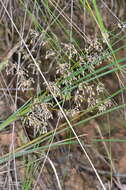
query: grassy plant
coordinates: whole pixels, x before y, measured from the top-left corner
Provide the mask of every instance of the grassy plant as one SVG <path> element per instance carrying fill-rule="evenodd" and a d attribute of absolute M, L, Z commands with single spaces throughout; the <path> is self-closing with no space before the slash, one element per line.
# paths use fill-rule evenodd
<path fill-rule="evenodd" d="M 80 138 L 75 129 L 80 126 L 94 119 L 117 112 L 121 115 L 126 106 L 124 98 L 126 87 L 124 80 L 126 65 L 126 56 L 118 58 L 118 53 L 125 50 L 126 44 L 120 45 L 123 40 L 125 43 L 125 34 L 120 38 L 118 33 L 114 34 L 115 30 L 110 30 L 104 23 L 104 19 L 96 0 L 91 1 L 87 0 L 85 2 L 81 0 L 68 2 L 65 1 L 65 5 L 60 7 L 59 1 L 28 1 L 24 1 L 20 0 L 18 5 L 22 9 L 23 19 L 18 26 L 17 23 L 11 12 L 7 8 L 4 1 L 0 1 L 4 11 L 8 18 L 14 32 L 14 36 L 18 36 L 18 40 L 10 51 L 2 60 L 0 67 L 0 71 L 6 74 L 7 79 L 14 78 L 10 84 L 6 82 L 7 89 L 11 97 L 11 92 L 9 89 L 15 89 L 14 100 L 14 104 L 16 108 L 12 114 L 4 122 L 0 124 L 0 131 L 4 130 L 14 122 L 19 120 L 27 133 L 28 139 L 27 144 L 24 139 L 21 146 L 15 149 L 13 153 L 8 153 L 0 157 L 0 163 L 8 162 L 9 160 L 13 160 L 13 154 L 16 159 L 29 155 L 33 155 L 40 151 L 45 155 L 45 159 L 44 163 L 49 159 L 55 174 L 59 188 L 61 187 L 55 168 L 48 156 L 50 152 L 64 145 L 68 145 L 79 144 L 83 152 L 86 156 L 98 179 L 103 189 L 106 189 L 97 171 Z M 88 16 L 89 21 L 97 27 L 97 33 L 92 32 L 93 37 L 84 32 L 77 22 L 75 12 L 76 7 L 79 11 L 85 21 Z M 30 189 L 35 178 L 31 171 L 33 166 L 29 160 L 26 169 L 26 175 L 31 176 L 23 181 L 23 189 Z M 114 78 L 119 87 L 113 93 L 106 83 L 106 78 Z M 71 129 L 71 136 L 61 141 L 56 142 L 58 136 Z M 112 168 L 112 172 L 115 172 L 113 161 L 108 149 L 105 149 Z M 23 104 L 18 101 L 20 95 L 17 90 L 26 95 L 25 103 Z M 93 142 L 115 141 L 113 139 L 92 139 Z M 118 97 L 122 97 L 121 102 L 118 101 Z M 37 181 L 33 189 L 37 186 L 39 175 Z M 29 28 L 27 28 L 27 22 L 30 23 Z M 14 79 L 17 84 L 12 84 Z M 121 28 L 119 33 L 124 31 Z M 117 18 L 117 28 L 119 21 Z M 118 43 L 119 47 L 115 48 Z"/>

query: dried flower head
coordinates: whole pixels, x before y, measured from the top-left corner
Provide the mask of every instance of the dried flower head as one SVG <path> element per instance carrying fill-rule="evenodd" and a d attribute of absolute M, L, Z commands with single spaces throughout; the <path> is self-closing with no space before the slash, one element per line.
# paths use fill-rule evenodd
<path fill-rule="evenodd" d="M 47 128 L 49 119 L 53 119 L 53 116 L 50 110 L 49 111 L 49 106 L 52 104 L 46 103 L 35 103 L 35 105 L 33 105 L 32 110 L 31 112 L 27 114 L 28 122 L 29 126 L 34 128 L 34 131 L 36 131 L 35 134 L 37 134 L 39 130 L 39 134 L 40 132 L 43 133 L 43 131 L 47 131 L 46 126 Z"/>
<path fill-rule="evenodd" d="M 59 88 L 57 86 L 55 82 L 48 82 L 49 86 L 49 87 L 47 85 L 46 89 L 49 90 L 49 88 L 50 88 L 53 93 L 55 97 L 61 97 L 61 92 Z"/>
<path fill-rule="evenodd" d="M 95 97 L 91 96 L 93 97 L 88 97 L 87 101 L 88 105 L 88 107 L 92 107 L 96 105 L 98 102 L 98 101 Z"/>
<path fill-rule="evenodd" d="M 22 74 L 21 79 L 20 77 L 17 87 L 18 85 L 18 89 L 21 89 L 24 93 L 25 89 L 29 89 L 34 82 L 34 79 L 32 78 L 28 78 L 28 79 L 24 76 Z"/>
<path fill-rule="evenodd" d="M 104 92 L 105 88 L 104 84 L 100 82 L 99 82 L 96 88 L 97 93 L 99 96 L 99 94 Z"/>
<path fill-rule="evenodd" d="M 108 100 L 107 100 L 103 103 L 98 106 L 99 113 L 100 112 L 102 112 L 106 110 L 112 106 L 112 103 L 110 99 Z"/>
<path fill-rule="evenodd" d="M 17 65 L 15 61 L 15 63 L 13 63 L 10 61 L 6 66 L 5 70 L 6 70 L 7 75 L 14 75 L 17 69 Z"/>
<path fill-rule="evenodd" d="M 70 69 L 69 63 L 61 63 L 63 64 L 58 64 L 58 66 L 56 68 L 56 74 L 59 74 L 64 75 L 67 71 L 68 73 L 69 67 Z"/>

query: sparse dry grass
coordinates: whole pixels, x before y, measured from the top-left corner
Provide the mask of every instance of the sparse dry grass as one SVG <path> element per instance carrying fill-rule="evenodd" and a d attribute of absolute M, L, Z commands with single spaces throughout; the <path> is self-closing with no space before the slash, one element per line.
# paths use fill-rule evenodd
<path fill-rule="evenodd" d="M 2 142 L 5 138 L 1 131 L 7 132 L 9 146 L 6 146 L 3 142 L 0 163 L 1 163 L 1 188 L 14 189 L 22 189 L 26 190 L 31 189 L 72 189 L 76 177 L 82 187 L 75 182 L 75 190 L 83 188 L 90 189 L 77 173 L 77 168 L 95 173 L 96 178 L 92 184 L 94 189 L 111 189 L 117 187 L 121 189 L 121 183 L 116 166 L 115 159 L 112 154 L 113 150 L 111 144 L 107 145 L 103 138 L 111 138 L 111 131 L 113 130 L 111 122 L 115 116 L 124 121 L 126 116 L 125 105 L 125 90 L 126 86 L 125 75 L 126 62 L 125 51 L 125 3 L 123 0 L 119 3 L 115 0 L 115 2 L 103 1 L 98 2 L 86 0 L 85 2 L 77 0 L 65 1 L 55 0 L 36 1 L 18 1 L 14 0 L 8 1 L 4 1 L 0 0 L 1 7 L 0 12 L 1 17 L 0 24 L 0 69 L 1 73 L 0 90 L 1 104 L 6 106 L 1 108 L 6 112 L 7 106 L 9 112 L 6 118 L 1 111 L 1 122 L 0 129 Z M 97 170 L 96 168 L 100 167 L 101 162 L 107 170 L 108 180 L 103 170 Z M 99 120 L 103 120 L 108 127 L 106 130 L 102 129 L 103 123 Z M 80 166 L 85 162 L 89 165 L 88 169 L 84 166 Z M 102 141 L 100 150 L 97 139 Z M 87 179 L 92 177 L 92 173 L 88 176 L 82 176 Z M 69 177 L 69 184 L 66 178 Z M 65 172 L 65 162 L 67 172 Z M 103 173 L 104 177 L 99 175 Z"/>

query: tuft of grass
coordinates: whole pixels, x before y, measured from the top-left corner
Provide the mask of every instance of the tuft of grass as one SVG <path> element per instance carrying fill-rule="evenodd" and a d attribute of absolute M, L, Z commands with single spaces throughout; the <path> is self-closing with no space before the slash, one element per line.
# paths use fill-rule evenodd
<path fill-rule="evenodd" d="M 116 54 L 125 49 L 126 45 L 120 45 L 118 48 L 114 49 L 115 44 L 120 43 L 120 40 L 125 40 L 125 34 L 120 39 L 118 34 L 113 35 L 114 30 L 111 31 L 105 26 L 102 14 L 96 0 L 90 1 L 88 0 L 84 1 L 80 0 L 76 2 L 72 1 L 70 5 L 67 1 L 64 7 L 60 7 L 59 3 L 53 0 L 49 1 L 20 1 L 19 7 L 23 10 L 24 16 L 22 25 L 17 27 L 16 22 L 4 3 L 0 2 L 9 18 L 12 26 L 18 36 L 18 43 L 12 48 L 8 54 L 2 61 L 0 67 L 0 71 L 5 72 L 7 78 L 13 78 L 16 82 L 16 91 L 14 99 L 16 110 L 4 121 L 0 125 L 0 131 L 4 130 L 14 122 L 19 120 L 28 137 L 28 141 L 25 145 L 25 139 L 22 145 L 11 152 L 1 156 L 0 163 L 12 161 L 14 157 L 17 158 L 27 157 L 27 155 L 33 155 L 39 151 L 46 155 L 44 159 L 48 159 L 49 152 L 57 149 L 65 145 L 79 144 L 87 158 L 97 177 L 103 189 L 106 189 L 103 183 L 82 142 L 79 135 L 76 132 L 75 128 L 92 120 L 116 112 L 121 113 L 126 106 L 124 99 L 123 93 L 125 93 L 126 87 L 121 77 L 125 75 L 126 63 L 126 56 L 117 59 Z M 93 40 L 80 28 L 78 23 L 74 19 L 74 5 L 86 19 L 86 13 L 95 25 L 101 33 Z M 23 183 L 23 189 L 30 189 L 34 180 L 33 169 L 33 164 L 29 159 L 26 168 L 26 177 Z M 113 92 L 108 87 L 105 83 L 105 78 L 116 78 L 116 82 L 121 86 Z M 18 107 L 18 89 L 23 95 L 28 91 L 27 99 L 22 106 Z M 71 131 L 71 136 L 61 141 L 56 142 L 57 137 L 67 131 Z M 92 142 L 119 142 L 119 139 L 115 140 L 111 139 L 93 139 Z M 114 171 L 113 161 L 111 155 L 111 151 L 109 155 L 107 151 L 105 152 L 110 159 L 110 165 L 112 165 L 112 170 Z M 25 30 L 26 18 L 30 19 L 31 27 Z M 54 167 L 50 159 L 59 187 L 61 188 L 59 180 Z M 122 98 L 122 102 L 116 101 L 120 95 Z M 85 15 L 82 14 L 85 9 Z M 94 37 L 97 35 L 93 33 Z M 111 127 L 109 131 L 111 134 Z M 8 89 L 9 84 L 7 84 Z"/>

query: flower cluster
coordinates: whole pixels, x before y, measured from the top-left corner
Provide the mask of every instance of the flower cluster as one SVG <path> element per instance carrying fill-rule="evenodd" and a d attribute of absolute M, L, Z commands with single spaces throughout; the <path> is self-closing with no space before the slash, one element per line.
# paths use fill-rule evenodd
<path fill-rule="evenodd" d="M 29 54 L 24 46 L 22 45 L 13 55 L 11 59 L 7 65 L 6 66 L 6 70 L 7 76 L 12 76 L 10 77 L 16 76 L 17 78 L 17 88 L 24 92 L 27 88 L 27 90 L 34 87 L 35 86 L 33 86 L 36 81 L 36 79 L 38 76 L 38 70 L 36 66 L 33 62 Z M 41 37 L 40 33 L 34 30 L 30 30 L 29 35 L 26 39 L 26 44 L 37 63 L 38 65 L 42 62 L 39 59 L 40 55 L 39 57 L 40 50 L 39 52 L 38 49 L 41 49 L 42 43 Z"/>
<path fill-rule="evenodd" d="M 81 108 L 82 103 L 86 102 L 84 103 L 86 104 L 87 102 L 87 107 L 89 108 L 93 107 L 98 105 L 98 108 L 99 111 L 105 111 L 105 109 L 106 109 L 112 105 L 110 101 L 109 99 L 109 101 L 99 105 L 98 104 L 101 102 L 101 98 L 105 91 L 105 88 L 103 83 L 99 82 L 97 85 L 85 83 L 80 83 L 78 86 L 78 88 L 75 94 L 74 100 L 77 107 L 77 108 Z M 104 105 L 104 110 L 103 108 Z"/>
<path fill-rule="evenodd" d="M 48 82 L 48 85 L 50 85 L 45 88 L 49 91 L 50 88 L 51 90 L 51 91 L 54 95 L 56 97 L 60 97 L 61 99 L 62 95 L 61 97 L 61 92 L 59 88 L 58 87 L 55 82 Z"/>
<path fill-rule="evenodd" d="M 84 77 L 95 69 L 95 65 L 100 65 L 102 62 L 101 56 L 103 56 L 102 52 L 103 48 L 102 44 L 96 40 L 94 40 L 89 46 L 85 48 L 84 53 L 85 54 L 80 55 L 80 54 L 77 50 L 74 45 L 62 43 L 62 51 L 65 52 L 65 56 L 64 63 L 62 60 L 59 64 L 59 62 L 57 62 L 56 71 L 56 76 L 55 81 L 51 82 L 49 82 L 49 86 L 50 86 L 55 96 L 66 102 L 68 101 L 72 103 L 70 105 L 68 102 L 67 110 L 64 112 L 67 114 L 72 115 L 73 111 L 72 112 L 73 108 L 75 113 L 81 110 L 84 104 L 85 104 L 85 108 L 88 108 L 93 107 L 99 105 L 98 107 L 98 111 L 106 111 L 104 110 L 108 107 L 110 107 L 110 103 L 100 104 L 102 100 L 105 91 L 105 87 L 103 83 L 99 82 L 95 84 L 92 82 L 89 83 L 85 82 L 79 82 L 79 84 L 77 84 L 80 79 Z M 73 88 L 73 87 L 75 83 L 76 88 Z M 98 63 L 95 62 L 97 61 Z"/>
<path fill-rule="evenodd" d="M 77 114 L 84 109 L 91 108 L 92 111 L 95 106 L 98 112 L 104 111 L 113 104 L 109 101 L 102 103 L 105 92 L 105 87 L 102 82 L 94 81 L 87 82 L 86 80 L 90 79 L 91 74 L 95 71 L 95 69 L 103 63 L 103 57 L 108 56 L 109 52 L 104 53 L 103 48 L 103 44 L 96 39 L 90 44 L 81 50 L 76 47 L 71 43 L 59 43 L 59 48 L 58 53 L 49 43 L 49 38 L 48 41 L 44 39 L 43 35 L 36 31 L 31 30 L 26 40 L 27 45 L 36 62 L 41 70 L 47 76 L 48 86 L 45 85 L 43 81 L 40 77 L 38 70 L 27 51 L 23 46 L 17 51 L 13 63 L 13 58 L 6 68 L 7 75 L 16 75 L 18 80 L 17 81 L 17 87 L 24 92 L 25 89 L 34 88 L 39 84 L 40 89 L 44 90 L 47 95 L 51 96 L 50 89 L 53 94 L 61 103 L 64 110 L 67 116 L 72 117 Z M 48 123 L 50 119 L 53 119 L 53 115 L 49 108 L 53 106 L 54 101 L 52 101 L 53 97 L 48 103 L 34 103 L 31 112 L 27 114 L 28 125 L 34 129 L 34 137 L 39 134 L 47 132 Z M 61 111 L 57 111 L 57 115 L 61 118 L 63 117 Z M 56 107 L 57 110 L 59 109 Z"/>
<path fill-rule="evenodd" d="M 112 102 L 109 98 L 109 100 L 107 100 L 103 103 L 98 106 L 98 108 L 99 112 L 101 112 L 105 111 L 112 106 Z"/>
<path fill-rule="evenodd" d="M 28 124 L 28 126 L 33 128 L 34 134 L 35 137 L 38 134 L 43 134 L 47 132 L 48 121 L 51 119 L 53 119 L 53 116 L 50 110 L 49 111 L 49 106 L 52 106 L 48 103 L 36 103 L 32 108 L 31 112 L 27 114 L 27 120 L 26 120 Z"/>

